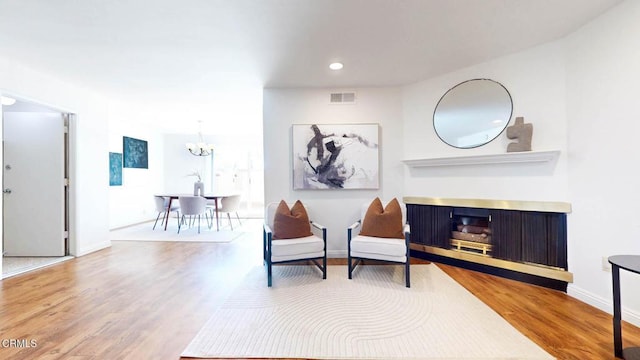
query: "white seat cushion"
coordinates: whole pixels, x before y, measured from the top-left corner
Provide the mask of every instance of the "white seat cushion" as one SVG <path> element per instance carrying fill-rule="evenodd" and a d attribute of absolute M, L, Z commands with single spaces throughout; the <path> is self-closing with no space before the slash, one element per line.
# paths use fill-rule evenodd
<path fill-rule="evenodd" d="M 272 262 L 286 261 L 299 259 L 324 257 L 324 241 L 319 237 L 314 235 L 306 237 L 292 239 L 272 240 L 272 257 L 271 255 Z"/>
<path fill-rule="evenodd" d="M 402 262 L 406 262 L 406 245 L 404 239 L 383 238 L 364 236 L 359 235 L 351 240 L 351 256 L 358 257 L 362 257 L 382 260 Z"/>

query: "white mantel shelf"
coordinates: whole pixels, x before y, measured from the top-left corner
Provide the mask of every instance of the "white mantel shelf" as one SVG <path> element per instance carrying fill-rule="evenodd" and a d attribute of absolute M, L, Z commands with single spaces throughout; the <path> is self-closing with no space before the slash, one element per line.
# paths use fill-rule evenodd
<path fill-rule="evenodd" d="M 550 151 L 539 151 L 517 152 L 497 154 L 448 157 L 402 160 L 406 165 L 413 168 L 420 167 L 434 167 L 457 166 L 480 165 L 498 164 L 519 163 L 534 163 L 549 162 L 557 158 L 560 154 L 560 150 L 552 150 Z"/>

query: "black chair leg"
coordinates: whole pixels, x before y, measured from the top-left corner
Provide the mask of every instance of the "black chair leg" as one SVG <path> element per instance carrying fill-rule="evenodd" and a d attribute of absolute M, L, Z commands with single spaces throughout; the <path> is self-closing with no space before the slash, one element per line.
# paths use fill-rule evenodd
<path fill-rule="evenodd" d="M 323 279 L 326 279 L 327 277 L 327 259 L 326 252 L 325 250 L 325 254 L 323 258 Z"/>
<path fill-rule="evenodd" d="M 407 261 L 405 265 L 405 273 L 406 287 L 409 288 L 410 288 L 410 266 L 409 259 L 407 259 Z"/>
<path fill-rule="evenodd" d="M 159 212 L 155 222 L 152 231 L 153 229 L 154 231 L 157 224 L 158 219 L 159 221 L 160 215 L 161 213 Z"/>
<path fill-rule="evenodd" d="M 267 263 L 267 235 L 265 231 L 263 231 L 263 265 L 266 265 Z"/>

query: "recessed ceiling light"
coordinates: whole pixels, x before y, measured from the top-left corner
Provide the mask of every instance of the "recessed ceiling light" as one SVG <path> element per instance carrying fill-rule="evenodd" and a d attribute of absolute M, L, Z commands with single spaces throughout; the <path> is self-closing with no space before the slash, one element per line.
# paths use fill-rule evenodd
<path fill-rule="evenodd" d="M 329 68 L 333 70 L 339 70 L 343 68 L 343 64 L 339 62 L 334 62 L 329 65 Z"/>
<path fill-rule="evenodd" d="M 7 106 L 13 105 L 16 101 L 15 99 L 8 97 L 4 96 L 0 96 L 0 104 Z"/>

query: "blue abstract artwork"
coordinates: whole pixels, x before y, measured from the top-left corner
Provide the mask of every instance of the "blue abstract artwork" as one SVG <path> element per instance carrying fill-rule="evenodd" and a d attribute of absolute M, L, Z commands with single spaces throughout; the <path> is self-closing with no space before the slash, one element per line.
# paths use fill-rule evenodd
<path fill-rule="evenodd" d="M 128 137 L 123 137 L 123 168 L 139 168 L 148 169 L 148 146 L 147 141 Z"/>
<path fill-rule="evenodd" d="M 122 186 L 122 154 L 120 153 L 109 152 L 109 186 Z"/>

